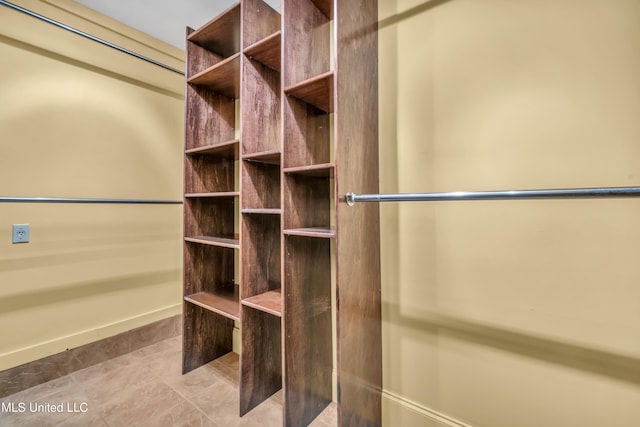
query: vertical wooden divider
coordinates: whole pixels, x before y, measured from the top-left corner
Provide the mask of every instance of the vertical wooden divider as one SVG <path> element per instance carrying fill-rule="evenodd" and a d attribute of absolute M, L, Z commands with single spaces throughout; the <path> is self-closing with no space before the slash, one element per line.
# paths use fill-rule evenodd
<path fill-rule="evenodd" d="M 281 15 L 261 0 L 243 0 L 241 4 L 242 39 L 241 74 L 241 175 L 242 183 L 241 300 L 242 348 L 241 359 L 240 408 L 241 416 L 282 388 L 281 261 L 281 190 L 280 180 L 281 160 L 281 91 L 279 65 Z"/>

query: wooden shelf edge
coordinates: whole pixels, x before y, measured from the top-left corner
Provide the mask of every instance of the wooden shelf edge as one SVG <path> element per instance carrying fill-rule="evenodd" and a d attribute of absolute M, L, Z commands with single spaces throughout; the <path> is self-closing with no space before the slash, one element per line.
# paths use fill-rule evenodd
<path fill-rule="evenodd" d="M 219 293 L 201 292 L 194 294 L 184 296 L 184 300 L 188 302 L 236 321 L 240 321 L 240 304 L 238 296 L 238 291 L 236 288 L 233 293 L 227 291 Z"/>
<path fill-rule="evenodd" d="M 211 153 L 226 151 L 235 151 L 236 158 L 239 144 L 239 139 L 235 139 L 229 141 L 198 147 L 191 148 L 185 150 L 185 154 L 190 155 L 205 155 Z"/>
<path fill-rule="evenodd" d="M 193 81 L 211 72 L 225 67 L 237 60 L 238 62 L 240 57 L 240 53 L 238 52 L 227 58 L 192 76 L 187 79 L 187 83 L 193 83 Z"/>
<path fill-rule="evenodd" d="M 283 232 L 285 235 L 294 236 L 308 237 L 321 238 L 336 238 L 336 233 L 335 229 L 331 228 L 317 227 L 310 227 L 306 228 L 285 229 Z"/>
<path fill-rule="evenodd" d="M 223 237 L 203 236 L 196 236 L 194 237 L 186 237 L 183 239 L 187 242 L 216 246 L 229 248 L 236 249 L 240 249 L 240 244 L 238 239 L 232 239 Z"/>
<path fill-rule="evenodd" d="M 221 197 L 219 198 L 228 197 L 236 197 L 240 196 L 240 192 L 212 192 L 210 193 L 185 193 L 184 197 L 187 198 L 212 198 Z"/>
<path fill-rule="evenodd" d="M 333 177 L 334 173 L 335 165 L 332 163 L 323 163 L 325 164 L 320 164 L 301 166 L 292 167 L 284 168 L 283 171 L 284 174 L 297 174 L 314 176 L 325 177 Z"/>
<path fill-rule="evenodd" d="M 244 214 L 254 214 L 275 215 L 280 215 L 282 214 L 282 210 L 278 208 L 245 208 L 240 210 Z"/>
<path fill-rule="evenodd" d="M 269 291 L 268 292 L 252 297 L 241 300 L 242 305 L 259 310 L 278 317 L 282 317 L 281 291 Z"/>
<path fill-rule="evenodd" d="M 269 150 L 260 152 L 256 152 L 244 154 L 241 156 L 242 160 L 269 164 L 278 165 L 280 164 L 281 158 L 282 153 L 280 149 Z"/>

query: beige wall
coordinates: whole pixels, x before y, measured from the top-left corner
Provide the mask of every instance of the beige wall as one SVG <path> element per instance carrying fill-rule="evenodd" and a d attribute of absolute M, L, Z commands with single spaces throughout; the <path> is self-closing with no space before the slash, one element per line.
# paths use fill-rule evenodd
<path fill-rule="evenodd" d="M 0 7 L 0 196 L 83 197 L 162 199 L 182 199 L 183 103 L 183 77 L 100 45 L 4 7 Z M 0 203 L 0 370 L 14 366 L 155 321 L 181 312 L 181 205 L 114 205 L 16 204 Z M 180 69 L 184 68 L 183 52 L 101 16 L 70 1 L 13 1 L 17 4 Z M 11 244 L 11 225 L 17 223 L 31 224 L 31 244 Z"/>
<path fill-rule="evenodd" d="M 474 426 L 635 426 L 640 424 L 640 267 L 640 202 L 632 199 L 395 204 L 382 205 L 384 388 L 384 424 L 388 426 L 431 426 L 468 424 Z M 380 0 L 381 190 L 385 192 L 484 190 L 639 185 L 640 177 L 640 2 L 633 0 L 433 0 Z"/>

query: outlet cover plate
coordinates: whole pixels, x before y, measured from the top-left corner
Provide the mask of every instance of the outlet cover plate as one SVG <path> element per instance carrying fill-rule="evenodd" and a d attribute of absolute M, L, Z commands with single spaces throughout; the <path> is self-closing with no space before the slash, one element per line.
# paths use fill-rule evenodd
<path fill-rule="evenodd" d="M 29 224 L 13 224 L 13 234 L 12 243 L 25 243 L 29 242 L 30 236 L 30 228 Z"/>

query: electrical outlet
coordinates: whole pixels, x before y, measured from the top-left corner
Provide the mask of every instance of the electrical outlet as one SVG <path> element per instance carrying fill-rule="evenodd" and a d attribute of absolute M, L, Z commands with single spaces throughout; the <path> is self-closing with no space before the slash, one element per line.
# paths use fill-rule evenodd
<path fill-rule="evenodd" d="M 13 236 L 12 243 L 25 243 L 29 242 L 30 234 L 30 228 L 29 224 L 13 224 Z"/>

